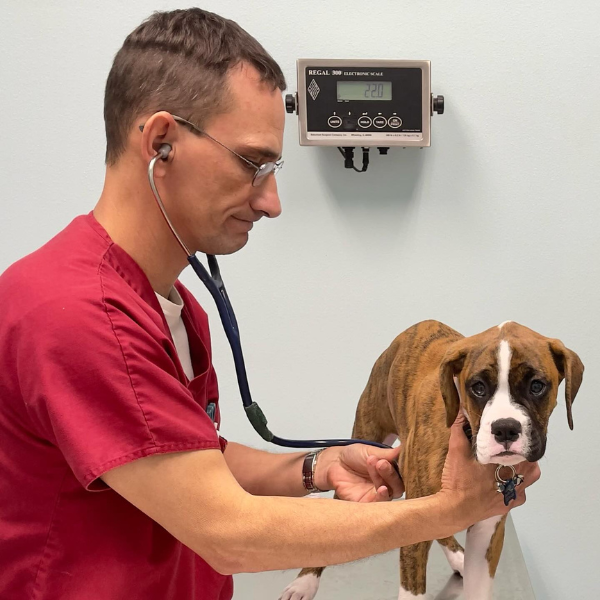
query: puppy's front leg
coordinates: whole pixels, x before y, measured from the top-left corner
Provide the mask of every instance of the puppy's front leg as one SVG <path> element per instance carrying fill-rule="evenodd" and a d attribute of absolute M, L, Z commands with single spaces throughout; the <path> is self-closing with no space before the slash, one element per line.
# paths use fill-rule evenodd
<path fill-rule="evenodd" d="M 398 600 L 426 600 L 431 597 L 425 594 L 426 590 L 426 575 L 429 551 L 432 544 L 431 540 L 400 548 L 400 580 L 401 584 L 399 592 Z"/>
<path fill-rule="evenodd" d="M 464 594 L 465 600 L 492 600 L 493 582 L 500 556 L 504 538 L 504 527 L 506 516 L 494 517 L 474 524 L 467 532 L 465 548 L 464 579 Z"/>

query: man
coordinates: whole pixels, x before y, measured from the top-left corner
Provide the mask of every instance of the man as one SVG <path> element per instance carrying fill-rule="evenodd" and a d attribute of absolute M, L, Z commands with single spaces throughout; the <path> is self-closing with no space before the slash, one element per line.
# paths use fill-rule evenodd
<path fill-rule="evenodd" d="M 399 451 L 357 446 L 324 450 L 317 459 L 313 482 L 318 489 L 335 489 L 340 498 L 358 503 L 294 498 L 307 494 L 301 478 L 305 453 L 270 454 L 225 441 L 217 433 L 220 417 L 206 314 L 177 279 L 188 260 L 167 226 L 155 202 L 147 178 L 148 163 L 168 143 L 168 150 L 155 165 L 155 180 L 173 226 L 189 250 L 223 255 L 242 249 L 256 220 L 281 214 L 274 174 L 280 164 L 284 119 L 281 91 L 286 87 L 280 68 L 259 44 L 235 23 L 198 9 L 155 14 L 129 35 L 115 59 L 106 85 L 105 110 L 107 141 L 105 188 L 93 213 L 78 218 L 41 249 L 12 266 L 0 278 L 0 488 L 0 597 L 73 600 L 166 599 L 224 600 L 232 597 L 232 573 L 336 564 L 428 539 L 446 537 L 481 519 L 507 511 L 493 485 L 493 468 L 475 464 L 459 419 L 453 428 L 442 491 L 431 497 L 397 503 L 377 502 L 402 496 L 403 486 L 390 464 Z M 539 478 L 537 465 L 522 465 L 527 484 Z M 216 408 L 213 422 L 205 410 L 211 402 Z M 525 502 L 521 488 L 515 507 Z"/>

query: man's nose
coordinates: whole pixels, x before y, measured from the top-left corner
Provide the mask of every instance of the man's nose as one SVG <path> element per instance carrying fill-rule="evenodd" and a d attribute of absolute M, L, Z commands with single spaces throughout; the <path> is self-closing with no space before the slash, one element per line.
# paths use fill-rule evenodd
<path fill-rule="evenodd" d="M 491 426 L 492 432 L 497 442 L 504 445 L 508 449 L 511 443 L 518 439 L 522 431 L 521 423 L 512 418 L 507 418 L 505 419 L 500 419 L 493 422 Z"/>
<path fill-rule="evenodd" d="M 271 173 L 261 185 L 256 188 L 256 193 L 251 202 L 251 206 L 254 210 L 262 213 L 269 218 L 274 218 L 279 216 L 282 211 L 281 204 L 278 193 L 277 184 L 275 176 Z"/>

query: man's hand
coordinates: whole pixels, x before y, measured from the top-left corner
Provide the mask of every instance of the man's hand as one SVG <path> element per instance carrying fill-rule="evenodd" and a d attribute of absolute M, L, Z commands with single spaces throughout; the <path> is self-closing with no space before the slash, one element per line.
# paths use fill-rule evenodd
<path fill-rule="evenodd" d="M 357 502 L 370 502 L 387 501 L 393 498 L 400 498 L 404 492 L 404 485 L 390 461 L 397 461 L 400 448 L 383 449 L 361 444 L 353 444 L 349 446 L 329 448 L 323 451 L 318 458 L 315 474 L 315 484 L 321 489 L 334 489 L 339 499 Z"/>
<path fill-rule="evenodd" d="M 524 483 L 516 488 L 517 498 L 506 507 L 503 501 L 503 495 L 498 493 L 495 484 L 495 474 L 496 464 L 481 465 L 474 459 L 472 446 L 464 433 L 463 427 L 468 421 L 460 412 L 451 428 L 448 453 L 446 457 L 442 476 L 441 487 L 438 497 L 448 506 L 455 506 L 454 523 L 462 523 L 465 529 L 474 523 L 495 516 L 507 514 L 511 509 L 523 505 L 526 500 L 525 488 L 539 480 L 541 473 L 538 463 L 522 462 L 515 466 L 516 471 L 524 476 Z"/>

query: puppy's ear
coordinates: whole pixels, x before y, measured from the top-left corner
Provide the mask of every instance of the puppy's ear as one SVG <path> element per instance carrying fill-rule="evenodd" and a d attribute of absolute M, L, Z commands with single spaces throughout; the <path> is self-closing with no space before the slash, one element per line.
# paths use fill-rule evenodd
<path fill-rule="evenodd" d="M 565 398 L 566 402 L 568 423 L 571 430 L 573 430 L 572 404 L 579 389 L 581 384 L 584 370 L 584 366 L 578 355 L 570 349 L 566 348 L 560 340 L 556 339 L 550 339 L 549 344 L 550 350 L 559 373 L 559 384 L 564 378 L 565 382 Z"/>
<path fill-rule="evenodd" d="M 439 376 L 440 388 L 446 409 L 447 426 L 451 427 L 457 417 L 460 404 L 460 399 L 453 378 L 461 373 L 468 351 L 467 346 L 463 340 L 459 340 L 451 345 L 446 352 L 440 365 Z"/>

